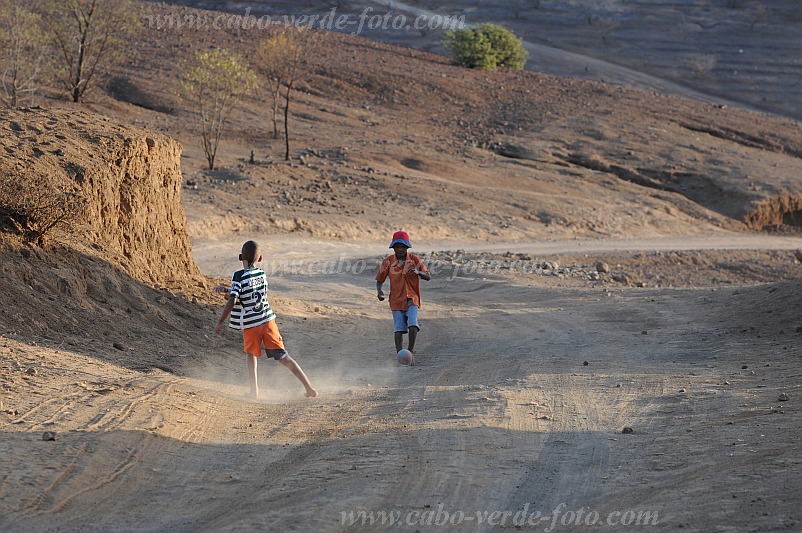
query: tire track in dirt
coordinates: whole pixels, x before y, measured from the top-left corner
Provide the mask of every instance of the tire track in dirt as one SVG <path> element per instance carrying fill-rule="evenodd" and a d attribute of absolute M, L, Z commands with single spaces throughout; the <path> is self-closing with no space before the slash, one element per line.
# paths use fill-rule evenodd
<path fill-rule="evenodd" d="M 96 492 L 114 482 L 138 464 L 152 439 L 150 435 L 141 432 L 138 442 L 130 443 L 124 451 L 105 449 L 103 445 L 98 446 L 97 434 L 110 433 L 125 427 L 139 407 L 143 405 L 159 405 L 172 388 L 172 382 L 158 382 L 149 389 L 132 397 L 112 397 L 92 391 L 88 394 L 71 396 L 81 396 L 82 400 L 103 399 L 99 408 L 102 412 L 72 430 L 75 443 L 73 449 L 67 452 L 70 456 L 66 468 L 59 471 L 50 483 L 21 506 L 16 515 L 18 520 L 31 518 L 44 513 L 54 514 L 63 511 L 70 503 L 86 494 Z M 63 398 L 53 398 L 34 408 L 29 412 L 41 412 L 45 406 L 60 402 Z M 137 378 L 126 383 L 121 390 L 125 391 L 134 387 L 140 388 L 143 378 Z M 41 426 L 64 409 L 58 408 L 55 413 L 49 413 L 44 421 L 32 424 L 31 429 Z M 145 416 L 145 421 L 152 421 L 156 415 Z"/>

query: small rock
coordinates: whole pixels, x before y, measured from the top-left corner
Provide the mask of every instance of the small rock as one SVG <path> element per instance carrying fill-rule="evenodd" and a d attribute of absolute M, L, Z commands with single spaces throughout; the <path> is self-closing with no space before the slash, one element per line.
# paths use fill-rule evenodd
<path fill-rule="evenodd" d="M 686 389 L 682 388 L 677 392 L 682 393 L 686 393 Z"/>
<path fill-rule="evenodd" d="M 781 393 L 778 398 L 778 401 L 789 401 L 789 395 L 786 393 Z"/>
<path fill-rule="evenodd" d="M 741 369 L 748 369 L 748 365 L 742 365 Z"/>
<path fill-rule="evenodd" d="M 123 344 L 118 342 L 116 342 L 112 344 L 114 348 L 121 351 L 125 351 L 125 348 Z"/>
<path fill-rule="evenodd" d="M 802 333 L 802 326 L 797 326 L 795 330 L 797 334 L 798 333 Z"/>
<path fill-rule="evenodd" d="M 589 364 L 589 362 L 588 361 L 584 361 L 583 364 L 583 366 L 588 366 Z"/>
<path fill-rule="evenodd" d="M 36 368 L 31 367 L 26 370 L 26 374 L 32 376 L 36 375 L 38 373 L 36 369 Z"/>
<path fill-rule="evenodd" d="M 643 330 L 641 333 L 641 335 L 648 335 L 648 331 L 647 330 Z"/>
<path fill-rule="evenodd" d="M 624 427 L 622 430 L 622 434 L 630 434 L 634 433 L 634 429 L 630 427 Z"/>
<path fill-rule="evenodd" d="M 42 440 L 45 441 L 55 441 L 56 439 L 56 433 L 51 431 L 45 431 L 42 435 Z"/>
<path fill-rule="evenodd" d="M 608 273 L 610 272 L 610 268 L 608 264 L 604 262 L 597 262 L 595 265 L 596 271 L 599 273 Z"/>

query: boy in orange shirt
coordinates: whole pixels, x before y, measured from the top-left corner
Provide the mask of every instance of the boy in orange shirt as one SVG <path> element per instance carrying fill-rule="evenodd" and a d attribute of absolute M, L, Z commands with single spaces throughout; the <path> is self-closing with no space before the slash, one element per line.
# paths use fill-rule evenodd
<path fill-rule="evenodd" d="M 409 236 L 405 231 L 396 231 L 393 236 L 390 246 L 395 252 L 383 260 L 375 277 L 378 301 L 383 301 L 385 297 L 383 290 L 383 283 L 389 276 L 390 282 L 389 304 L 393 314 L 395 347 L 397 352 L 402 349 L 403 334 L 409 333 L 408 350 L 414 354 L 414 350 L 417 334 L 420 329 L 418 318 L 418 312 L 421 302 L 419 278 L 429 282 L 431 278 L 429 271 L 418 256 L 407 251 L 412 247 Z"/>

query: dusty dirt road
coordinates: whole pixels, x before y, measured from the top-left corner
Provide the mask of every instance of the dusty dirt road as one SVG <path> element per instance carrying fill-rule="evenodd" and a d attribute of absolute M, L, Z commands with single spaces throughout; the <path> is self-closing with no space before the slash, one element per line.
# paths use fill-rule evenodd
<path fill-rule="evenodd" d="M 800 529 L 800 390 L 798 312 L 772 297 L 770 286 L 660 290 L 627 288 L 564 287 L 494 275 L 439 277 L 424 285 L 423 324 L 415 367 L 400 367 L 394 363 L 390 311 L 374 297 L 371 267 L 361 272 L 289 274 L 272 278 L 273 301 L 287 346 L 322 393 L 310 401 L 288 371 L 265 360 L 260 367 L 264 398 L 258 402 L 244 401 L 244 363 L 238 336 L 232 331 L 216 342 L 199 335 L 197 345 L 178 348 L 171 356 L 184 362 L 185 374 L 127 371 L 84 356 L 65 357 L 2 338 L 6 360 L 22 369 L 35 361 L 38 375 L 17 377 L 17 387 L 36 377 L 39 400 L 0 420 L 6 451 L 0 496 L 0 529 L 6 531 L 344 531 L 397 529 L 410 531 L 587 530 L 591 525 L 608 530 L 763 531 Z M 54 431 L 56 441 L 40 440 L 45 431 Z M 201 257 L 198 262 L 208 273 L 216 273 Z"/>

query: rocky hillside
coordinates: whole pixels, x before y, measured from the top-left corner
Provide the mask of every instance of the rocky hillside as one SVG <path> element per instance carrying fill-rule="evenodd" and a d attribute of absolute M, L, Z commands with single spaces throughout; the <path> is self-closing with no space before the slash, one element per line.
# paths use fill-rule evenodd
<path fill-rule="evenodd" d="M 299 233 L 322 237 L 374 239 L 392 229 L 395 217 L 401 217 L 418 236 L 429 239 L 519 239 L 693 234 L 798 225 L 802 187 L 802 129 L 792 120 L 721 105 L 599 82 L 557 77 L 535 72 L 478 72 L 451 66 L 446 57 L 341 34 L 324 33 L 293 98 L 291 113 L 292 166 L 283 164 L 283 143 L 272 139 L 269 121 L 270 97 L 264 88 L 235 111 L 220 150 L 220 171 L 207 173 L 191 123 L 191 108 L 176 95 L 176 76 L 196 51 L 213 46 L 253 58 L 260 40 L 269 37 L 271 29 L 218 29 L 188 24 L 159 28 L 146 25 L 137 44 L 139 58 L 116 73 L 116 86 L 129 88 L 95 100 L 93 109 L 177 137 L 184 145 L 183 170 L 191 185 L 185 200 L 192 238 L 215 238 L 236 232 Z M 187 21 L 210 20 L 227 15 L 166 4 L 144 3 L 148 17 Z"/>

